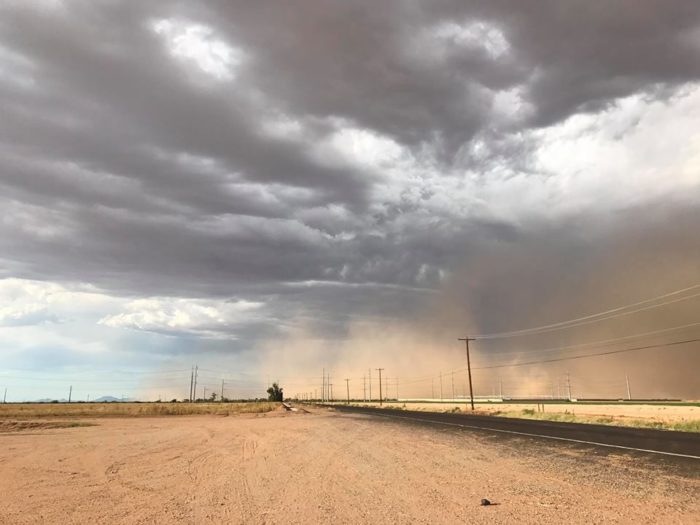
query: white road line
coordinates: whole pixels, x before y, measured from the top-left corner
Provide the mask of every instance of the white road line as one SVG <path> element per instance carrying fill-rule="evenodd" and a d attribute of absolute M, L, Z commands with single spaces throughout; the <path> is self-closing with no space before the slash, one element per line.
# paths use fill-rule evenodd
<path fill-rule="evenodd" d="M 479 430 L 486 430 L 496 432 L 518 435 L 563 441 L 621 449 L 642 452 L 664 455 L 694 459 L 700 459 L 700 456 L 668 452 L 617 445 L 576 439 L 530 433 L 470 425 L 433 420 L 427 419 L 385 414 L 371 414 L 360 412 L 369 415 L 374 415 L 382 417 L 402 419 L 446 425 Z"/>

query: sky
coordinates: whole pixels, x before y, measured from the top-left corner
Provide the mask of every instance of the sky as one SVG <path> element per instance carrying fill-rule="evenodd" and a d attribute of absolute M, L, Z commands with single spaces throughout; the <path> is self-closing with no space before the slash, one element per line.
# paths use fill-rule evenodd
<path fill-rule="evenodd" d="M 290 394 L 320 389 L 322 368 L 332 369 L 337 389 L 347 376 L 357 397 L 370 369 L 381 367 L 411 395 L 426 396 L 440 374 L 457 370 L 457 393 L 464 393 L 464 351 L 457 337 L 545 325 L 641 301 L 700 284 L 700 3 L 689 1 L 414 1 L 207 2 L 86 0 L 5 0 L 0 5 L 0 384 L 10 400 L 66 397 L 71 384 L 76 396 L 187 397 L 191 366 L 202 368 L 201 386 L 217 392 L 222 378 L 230 396 L 255 396 L 277 378 Z M 700 364 L 699 343 L 593 359 L 476 373 L 476 389 L 484 395 L 503 387 L 520 394 L 554 392 L 568 372 L 582 396 L 622 395 L 626 374 L 638 395 L 700 398 L 693 366 Z M 525 361 L 539 350 L 657 331 L 695 323 L 700 300 L 691 297 L 663 307 L 573 330 L 473 345 L 476 364 Z M 698 326 L 667 333 L 653 343 L 700 337 Z"/>

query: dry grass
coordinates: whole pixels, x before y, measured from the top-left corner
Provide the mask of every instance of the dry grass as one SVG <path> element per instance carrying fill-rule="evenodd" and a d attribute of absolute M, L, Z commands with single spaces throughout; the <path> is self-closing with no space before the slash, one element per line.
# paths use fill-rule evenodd
<path fill-rule="evenodd" d="M 0 434 L 5 433 L 20 432 L 24 431 L 39 430 L 62 428 L 68 428 L 94 426 L 94 423 L 70 420 L 71 421 L 19 420 L 20 421 L 4 420 L 0 420 Z"/>
<path fill-rule="evenodd" d="M 569 412 L 557 413 L 537 412 L 531 409 L 518 410 L 520 411 L 492 412 L 485 415 L 508 417 L 563 422 L 625 426 L 639 428 L 652 428 L 666 430 L 672 430 L 690 432 L 700 432 L 700 420 L 692 420 L 679 422 L 657 421 L 622 417 L 577 415 Z"/>
<path fill-rule="evenodd" d="M 270 412 L 279 408 L 280 403 L 264 402 L 242 402 L 238 403 L 92 403 L 50 403 L 0 404 L 0 420 L 9 419 L 81 417 L 129 417 L 195 415 L 204 414 L 228 416 L 237 414 Z"/>
<path fill-rule="evenodd" d="M 536 404 L 494 403 L 477 403 L 475 414 L 486 416 L 533 419 L 560 422 L 566 422 L 660 429 L 700 433 L 700 412 L 696 403 L 670 403 L 666 404 L 656 403 L 623 403 L 545 403 L 540 405 L 540 412 Z M 414 410 L 429 412 L 465 412 L 465 403 L 413 402 L 385 403 L 384 408 Z M 360 406 L 373 406 L 378 408 L 378 404 L 355 403 Z"/>

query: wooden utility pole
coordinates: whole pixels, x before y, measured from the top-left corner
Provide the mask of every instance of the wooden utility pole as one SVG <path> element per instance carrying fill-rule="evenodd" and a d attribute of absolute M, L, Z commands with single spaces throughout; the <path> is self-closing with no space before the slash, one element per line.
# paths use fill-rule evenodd
<path fill-rule="evenodd" d="M 381 407 L 383 399 L 382 390 L 382 383 L 381 374 L 384 369 L 383 368 L 379 368 L 375 370 L 377 370 L 379 374 L 379 385 L 380 389 L 379 396 L 379 403 Z"/>
<path fill-rule="evenodd" d="M 326 381 L 325 372 L 325 368 L 323 368 L 322 381 L 322 392 L 321 401 L 324 402 L 325 402 L 325 389 Z"/>
<path fill-rule="evenodd" d="M 626 379 L 627 395 L 628 401 L 631 400 L 631 393 L 629 379 L 627 372 L 626 375 Z"/>
<path fill-rule="evenodd" d="M 372 387 L 371 372 L 371 367 L 369 370 L 368 380 L 369 384 L 369 402 L 373 401 L 372 400 L 372 390 L 371 385 Z"/>
<path fill-rule="evenodd" d="M 222 378 L 221 389 L 220 402 L 223 403 L 224 395 L 224 381 Z"/>
<path fill-rule="evenodd" d="M 471 410 L 474 411 L 474 405 L 473 390 L 472 381 L 470 360 L 469 341 L 473 341 L 473 338 L 466 337 L 457 339 L 465 342 L 468 370 L 470 396 Z"/>
<path fill-rule="evenodd" d="M 568 400 L 571 401 L 572 399 L 571 390 L 570 375 L 568 371 L 567 372 L 567 384 L 568 396 Z"/>
<path fill-rule="evenodd" d="M 72 398 L 72 385 L 71 385 L 69 390 L 69 394 L 68 403 L 70 403 Z"/>
<path fill-rule="evenodd" d="M 195 369 L 194 375 L 193 394 L 193 400 L 191 401 L 195 402 L 196 400 L 196 391 L 198 376 L 198 367 L 196 364 Z"/>
<path fill-rule="evenodd" d="M 346 385 L 347 399 L 346 404 L 349 404 L 350 400 L 349 393 L 349 378 L 347 378 L 345 379 Z"/>
<path fill-rule="evenodd" d="M 188 399 L 191 403 L 192 399 L 192 393 L 194 374 L 194 367 L 191 367 L 191 372 L 190 383 Z"/>
<path fill-rule="evenodd" d="M 366 377 L 367 376 L 363 375 L 363 401 L 367 402 L 367 398 L 366 393 L 367 395 L 366 386 Z"/>
<path fill-rule="evenodd" d="M 206 401 L 206 387 L 203 387 L 203 400 Z"/>

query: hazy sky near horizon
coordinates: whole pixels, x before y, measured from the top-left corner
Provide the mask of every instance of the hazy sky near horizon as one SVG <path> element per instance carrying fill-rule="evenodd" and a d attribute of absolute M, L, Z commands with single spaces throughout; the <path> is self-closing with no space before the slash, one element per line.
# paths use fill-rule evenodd
<path fill-rule="evenodd" d="M 187 370 L 192 362 L 221 363 L 254 373 L 288 374 L 277 368 L 313 344 L 313 362 L 338 364 L 359 332 L 376 341 L 424 318 L 428 334 L 442 333 L 448 346 L 463 332 L 509 330 L 603 310 L 700 282 L 700 3 L 693 1 L 465 1 L 145 2 L 82 0 L 3 1 L 0 8 L 0 367 L 17 400 L 34 392 L 22 378 L 38 373 L 70 376 L 77 370 Z M 97 393 L 119 394 L 107 383 L 85 387 Z M 656 328 L 693 321 L 685 312 Z"/>

